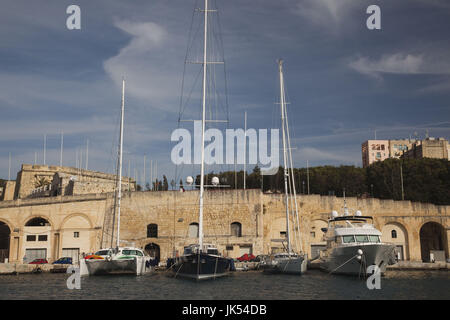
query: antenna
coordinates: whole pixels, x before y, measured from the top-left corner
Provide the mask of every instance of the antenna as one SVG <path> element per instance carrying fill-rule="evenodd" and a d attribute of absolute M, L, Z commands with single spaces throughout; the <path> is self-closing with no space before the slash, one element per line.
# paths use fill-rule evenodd
<path fill-rule="evenodd" d="M 309 179 L 309 162 L 307 159 L 307 191 L 308 195 L 310 194 L 310 190 Z"/>
<path fill-rule="evenodd" d="M 143 189 L 145 192 L 146 182 L 146 155 L 144 155 L 143 171 Z"/>
<path fill-rule="evenodd" d="M 8 181 L 12 180 L 11 179 L 11 152 L 9 152 L 9 166 Z"/>
<path fill-rule="evenodd" d="M 61 131 L 61 140 L 60 155 L 60 166 L 62 166 L 63 162 L 63 131 Z"/>
<path fill-rule="evenodd" d="M 247 150 L 246 144 L 247 142 L 247 137 L 246 133 L 247 129 L 247 113 L 245 110 L 244 121 L 244 160 L 243 185 L 244 191 L 246 188 L 246 168 Z"/>
<path fill-rule="evenodd" d="M 46 144 L 47 136 L 48 135 L 44 134 L 44 152 L 43 156 L 44 166 L 46 163 Z"/>
<path fill-rule="evenodd" d="M 86 146 L 86 162 L 85 169 L 88 170 L 88 161 L 89 145 L 89 139 L 87 139 Z"/>

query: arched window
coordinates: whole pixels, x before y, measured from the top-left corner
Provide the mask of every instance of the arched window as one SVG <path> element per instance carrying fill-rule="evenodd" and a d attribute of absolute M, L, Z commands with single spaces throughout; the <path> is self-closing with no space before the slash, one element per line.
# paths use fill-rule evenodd
<path fill-rule="evenodd" d="M 240 237 L 242 236 L 242 227 L 241 223 L 237 222 L 233 222 L 232 224 L 231 222 L 231 236 Z"/>
<path fill-rule="evenodd" d="M 150 224 L 148 225 L 147 226 L 147 238 L 157 238 L 158 236 L 158 225 L 156 224 Z"/>
<path fill-rule="evenodd" d="M 37 217 L 29 220 L 25 225 L 26 226 L 50 226 L 50 224 L 46 219 L 38 217 Z"/>
<path fill-rule="evenodd" d="M 199 224 L 195 222 L 189 225 L 189 237 L 191 238 L 195 238 L 199 236 Z"/>
<path fill-rule="evenodd" d="M 392 230 L 391 233 L 391 238 L 395 239 L 396 237 L 397 239 L 397 234 L 396 230 Z"/>

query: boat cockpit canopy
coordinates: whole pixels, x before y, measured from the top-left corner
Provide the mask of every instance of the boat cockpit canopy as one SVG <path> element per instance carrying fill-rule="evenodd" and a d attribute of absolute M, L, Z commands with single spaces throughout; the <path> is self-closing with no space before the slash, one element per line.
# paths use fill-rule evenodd
<path fill-rule="evenodd" d="M 342 238 L 342 243 L 346 244 L 351 243 L 379 243 L 381 242 L 380 237 L 379 235 L 367 235 L 359 234 L 357 235 L 343 235 Z"/>

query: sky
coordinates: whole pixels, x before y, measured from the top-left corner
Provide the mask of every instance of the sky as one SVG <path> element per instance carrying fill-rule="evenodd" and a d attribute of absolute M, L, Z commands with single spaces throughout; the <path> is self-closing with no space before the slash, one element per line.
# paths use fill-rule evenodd
<path fill-rule="evenodd" d="M 220 32 L 225 63 L 229 124 L 230 128 L 243 128 L 245 110 L 248 116 L 248 128 L 276 128 L 279 124 L 279 86 L 277 59 L 283 58 L 294 163 L 298 167 L 325 165 L 361 165 L 361 142 L 373 138 L 386 139 L 433 136 L 450 139 L 450 3 L 445 0 L 400 0 L 396 1 L 358 0 L 226 0 L 211 0 L 211 6 L 219 10 Z M 11 154 L 11 178 L 15 179 L 22 163 L 43 163 L 44 134 L 46 138 L 46 164 L 59 165 L 60 159 L 61 131 L 64 135 L 63 165 L 76 167 L 78 156 L 86 166 L 86 146 L 89 139 L 88 169 L 114 173 L 119 127 L 122 76 L 126 78 L 126 99 L 124 153 L 124 173 L 142 180 L 144 155 L 146 159 L 146 181 L 150 180 L 150 160 L 159 177 L 165 174 L 171 179 L 175 170 L 169 155 L 175 143 L 170 141 L 171 132 L 177 128 L 185 57 L 189 43 L 189 32 L 195 8 L 203 7 L 203 0 L 140 0 L 130 1 L 108 0 L 34 0 L 2 0 L 0 17 L 0 179 L 9 177 L 9 154 Z M 81 30 L 68 30 L 66 8 L 74 3 L 81 8 Z M 367 7 L 377 4 L 381 10 L 381 30 L 370 30 L 366 27 Z M 185 73 L 186 89 L 192 77 Z M 199 98 L 200 90 L 192 95 Z M 194 56 L 202 52 L 192 50 Z"/>

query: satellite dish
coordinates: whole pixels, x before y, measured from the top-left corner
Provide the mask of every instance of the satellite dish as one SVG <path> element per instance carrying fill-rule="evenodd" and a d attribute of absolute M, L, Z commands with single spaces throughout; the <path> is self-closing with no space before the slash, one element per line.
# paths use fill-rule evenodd
<path fill-rule="evenodd" d="M 362 216 L 362 212 L 359 210 L 357 211 L 356 211 L 355 215 L 358 216 Z"/>
<path fill-rule="evenodd" d="M 188 176 L 186 179 L 186 181 L 188 185 L 192 185 L 194 181 L 193 177 L 192 176 Z"/>
<path fill-rule="evenodd" d="M 219 178 L 215 176 L 215 177 L 212 178 L 212 185 L 216 186 L 219 185 Z"/>
<path fill-rule="evenodd" d="M 331 212 L 331 217 L 334 218 L 338 217 L 338 212 L 334 210 Z"/>

